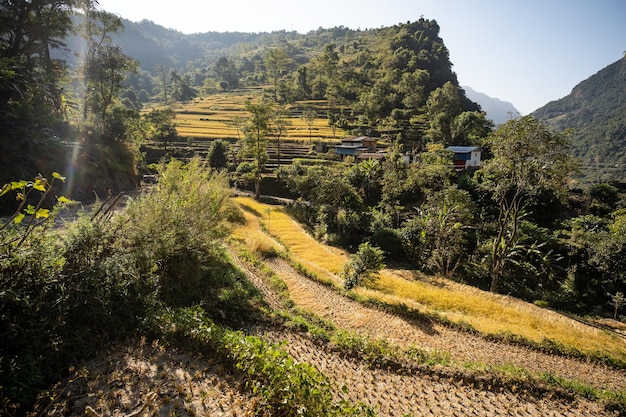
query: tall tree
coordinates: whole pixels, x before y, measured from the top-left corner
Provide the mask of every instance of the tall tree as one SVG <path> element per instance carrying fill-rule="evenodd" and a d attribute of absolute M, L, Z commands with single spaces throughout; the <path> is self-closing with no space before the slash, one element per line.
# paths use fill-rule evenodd
<path fill-rule="evenodd" d="M 493 157 L 484 164 L 481 187 L 490 194 L 496 209 L 495 235 L 491 241 L 490 288 L 492 292 L 497 291 L 505 265 L 511 260 L 517 245 L 522 237 L 519 228 L 527 206 L 547 190 L 557 196 L 564 196 L 566 189 L 566 181 L 572 169 L 572 162 L 569 153 L 569 141 L 566 135 L 552 132 L 549 128 L 530 116 L 526 116 L 520 119 L 512 120 L 503 125 L 489 137 L 488 141 Z"/>
<path fill-rule="evenodd" d="M 264 62 L 268 78 L 270 79 L 274 87 L 274 100 L 277 101 L 278 82 L 290 63 L 291 63 L 291 59 L 283 49 L 279 48 L 269 48 L 264 55 Z"/>
<path fill-rule="evenodd" d="M 245 106 L 245 110 L 251 114 L 244 128 L 245 137 L 244 144 L 244 153 L 248 156 L 252 157 L 254 161 L 254 168 L 253 172 L 255 185 L 255 195 L 258 200 L 260 197 L 260 186 L 262 175 L 267 159 L 267 139 L 270 129 L 270 123 L 273 112 L 273 104 L 269 101 L 262 101 L 255 105 L 251 101 L 246 101 Z"/>
<path fill-rule="evenodd" d="M 121 47 L 114 45 L 102 45 L 91 51 L 90 55 L 87 60 L 84 67 L 84 73 L 86 80 L 87 91 L 86 100 L 86 108 L 98 116 L 99 121 L 104 132 L 107 112 L 114 103 L 122 87 L 122 83 L 126 78 L 128 72 L 135 72 L 139 63 L 122 53 Z"/>
<path fill-rule="evenodd" d="M 306 109 L 301 116 L 307 125 L 309 132 L 309 143 L 312 143 L 312 128 L 314 123 L 318 116 L 316 111 L 312 109 Z"/>
<path fill-rule="evenodd" d="M 236 68 L 235 64 L 232 59 L 225 56 L 221 56 L 217 61 L 215 65 L 214 70 L 216 77 L 223 82 L 227 82 L 228 89 L 233 89 L 238 87 L 239 83 L 239 75 Z"/>
<path fill-rule="evenodd" d="M 165 109 L 156 109 L 152 111 L 144 116 L 148 123 L 148 136 L 155 141 L 167 151 L 167 144 L 178 138 L 178 133 L 174 122 L 175 114 L 173 110 L 169 108 Z"/>
<path fill-rule="evenodd" d="M 402 232 L 405 251 L 411 260 L 431 271 L 450 278 L 460 265 L 467 251 L 465 244 L 466 240 L 467 227 L 471 224 L 474 210 L 469 193 L 454 186 L 450 186 L 427 196 L 426 202 L 419 209 L 417 214 L 404 225 Z"/>
<path fill-rule="evenodd" d="M 54 145 L 59 143 L 50 139 L 60 136 L 73 109 L 73 104 L 62 89 L 62 83 L 67 74 L 67 64 L 61 59 L 54 58 L 63 54 L 54 52 L 66 49 L 65 40 L 73 29 L 71 15 L 78 2 L 74 0 L 46 0 L 30 1 L 0 0 L 0 180 L 5 181 L 19 177 L 30 177 L 32 173 L 42 169 L 44 164 L 63 150 Z"/>
<path fill-rule="evenodd" d="M 277 164 L 280 169 L 281 163 L 281 139 L 286 133 L 288 128 L 291 124 L 291 121 L 289 119 L 290 114 L 285 106 L 280 106 L 274 110 L 272 116 L 270 120 L 269 132 L 276 142 L 277 148 Z"/>
<path fill-rule="evenodd" d="M 451 143 L 452 137 L 453 123 L 455 119 L 462 111 L 462 105 L 459 93 L 459 88 L 455 86 L 450 82 L 446 82 L 443 86 L 434 90 L 429 96 L 426 103 L 428 119 L 430 124 L 430 128 L 427 133 L 431 141 L 446 144 Z"/>
<path fill-rule="evenodd" d="M 53 58 L 52 50 L 66 48 L 65 39 L 72 29 L 71 14 L 79 1 L 73 0 L 22 1 L 0 0 L 0 58 L 5 62 L 10 62 L 11 67 L 20 75 L 13 84 L 14 93 L 20 94 L 25 100 L 30 89 L 36 90 L 41 89 L 45 94 L 45 99 L 58 110 L 61 105 L 61 90 L 59 86 L 60 79 L 65 75 L 65 63 L 61 60 Z M 5 97 L 3 93 L 3 107 Z M 4 73 L 3 78 L 9 74 Z M 18 83 L 22 79 L 24 83 Z"/>
<path fill-rule="evenodd" d="M 165 65 L 159 64 L 155 66 L 155 70 L 159 81 L 164 103 L 166 106 L 169 104 L 168 99 L 169 84 L 168 79 L 168 69 Z"/>
<path fill-rule="evenodd" d="M 90 4 L 86 11 L 83 26 L 83 32 L 87 42 L 87 51 L 83 68 L 86 92 L 85 97 L 85 115 L 89 112 L 94 113 L 104 133 L 107 112 L 117 98 L 122 87 L 122 83 L 126 78 L 129 72 L 135 73 L 139 63 L 123 53 L 121 47 L 113 44 L 109 35 L 124 29 L 121 18 L 105 11 L 95 10 L 95 4 Z"/>

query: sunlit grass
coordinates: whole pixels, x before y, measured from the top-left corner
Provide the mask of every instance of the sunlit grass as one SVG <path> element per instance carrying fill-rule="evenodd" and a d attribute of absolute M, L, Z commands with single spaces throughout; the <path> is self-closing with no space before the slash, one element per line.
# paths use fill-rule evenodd
<path fill-rule="evenodd" d="M 343 251 L 319 243 L 285 212 L 284 207 L 264 204 L 250 198 L 237 198 L 236 201 L 242 206 L 255 211 L 261 215 L 262 221 L 270 234 L 277 237 L 288 249 L 290 257 L 321 278 L 330 281 L 337 285 L 342 285 L 339 276 L 348 255 Z"/>
<path fill-rule="evenodd" d="M 538 343 L 548 340 L 554 343 L 572 347 L 584 353 L 601 353 L 620 360 L 626 360 L 626 344 L 619 337 L 583 324 L 555 312 L 538 307 L 511 297 L 494 294 L 441 278 L 425 277 L 412 271 L 386 270 L 381 271 L 380 279 L 373 288 L 358 288 L 359 295 L 390 304 L 407 306 L 425 312 L 436 313 L 455 323 L 466 323 L 484 334 L 511 334 Z M 349 256 L 347 252 L 321 244 L 312 237 L 279 206 L 263 204 L 249 198 L 236 198 L 238 204 L 257 214 L 257 220 L 264 224 L 266 229 L 284 245 L 292 259 L 317 276 L 338 286 L 342 285 L 339 275 Z M 250 221 L 248 234 L 253 235 L 253 226 Z"/>
<path fill-rule="evenodd" d="M 182 104 L 180 103 L 173 106 L 176 116 L 175 121 L 178 133 L 182 136 L 213 139 L 224 138 L 237 138 L 241 134 L 233 123 L 236 117 L 248 118 L 249 114 L 244 109 L 246 100 L 258 100 L 260 91 L 229 93 L 220 93 L 196 99 L 192 102 Z M 303 143 L 314 142 L 336 142 L 347 135 L 340 129 L 336 129 L 334 133 L 332 129 L 328 124 L 327 113 L 329 106 L 325 100 L 295 102 L 291 107 L 292 115 L 289 119 L 290 124 L 282 139 L 288 141 L 295 141 Z M 318 115 L 310 129 L 306 121 L 299 116 L 304 109 L 314 109 Z"/>
<path fill-rule="evenodd" d="M 263 231 L 259 222 L 259 218 L 248 211 L 244 210 L 245 223 L 236 227 L 233 231 L 232 235 L 234 239 L 242 243 L 250 250 L 261 255 L 269 253 L 273 251 L 276 252 L 283 251 L 284 247 L 265 233 Z"/>
<path fill-rule="evenodd" d="M 514 298 L 482 291 L 472 287 L 454 283 L 446 283 L 439 280 L 440 285 L 434 285 L 421 281 L 408 280 L 399 272 L 386 270 L 381 273 L 381 277 L 376 286 L 378 292 L 370 291 L 368 295 L 373 298 L 380 297 L 379 291 L 393 297 L 395 301 L 407 304 L 416 303 L 442 315 L 453 322 L 466 322 L 479 331 L 488 334 L 497 334 L 508 333 L 520 336 L 538 343 L 547 339 L 557 343 L 575 347 L 580 351 L 589 353 L 606 351 L 616 358 L 626 359 L 626 346 L 620 338 L 578 322 L 560 314 L 524 302 Z"/>

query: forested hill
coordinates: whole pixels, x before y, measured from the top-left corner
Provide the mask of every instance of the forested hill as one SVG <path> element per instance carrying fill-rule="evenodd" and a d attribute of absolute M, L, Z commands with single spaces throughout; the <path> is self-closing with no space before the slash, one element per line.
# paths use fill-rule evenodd
<path fill-rule="evenodd" d="M 148 21 L 137 23 L 125 21 L 125 31 L 112 37 L 125 53 L 139 61 L 141 74 L 130 78 L 130 87 L 135 89 L 133 96 L 164 99 L 160 80 L 175 74 L 178 87 L 185 85 L 185 94 L 174 94 L 172 98 L 185 102 L 199 94 L 270 85 L 278 102 L 291 103 L 300 100 L 327 100 L 334 112 L 345 111 L 348 118 L 361 121 L 357 128 L 364 134 L 394 138 L 420 146 L 425 145 L 427 133 L 439 130 L 431 124 L 446 118 L 435 115 L 443 111 L 451 119 L 465 112 L 475 112 L 481 108 L 468 98 L 458 82 L 436 20 L 422 19 L 377 29 L 355 30 L 344 27 L 314 30 L 306 34 L 283 31 L 268 33 L 208 33 L 189 35 L 166 29 Z M 468 142 L 465 134 L 446 135 L 445 143 Z"/>
<path fill-rule="evenodd" d="M 559 100 L 551 102 L 534 112 L 533 116 L 549 124 L 558 130 L 573 129 L 572 145 L 574 154 L 581 160 L 586 179 L 592 181 L 626 181 L 626 56 L 574 87 L 569 95 Z"/>

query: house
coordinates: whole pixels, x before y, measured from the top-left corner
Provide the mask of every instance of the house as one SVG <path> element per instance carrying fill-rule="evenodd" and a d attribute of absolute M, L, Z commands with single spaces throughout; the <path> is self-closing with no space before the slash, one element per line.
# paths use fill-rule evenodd
<path fill-rule="evenodd" d="M 348 156 L 354 156 L 356 157 L 360 154 L 364 152 L 375 153 L 377 149 L 377 140 L 370 137 L 364 136 L 358 137 L 350 137 L 342 139 L 341 144 L 335 146 L 335 150 L 337 154 L 343 157 Z"/>
<path fill-rule="evenodd" d="M 474 169 L 479 167 L 481 164 L 481 149 L 476 146 L 450 146 L 445 149 L 454 153 L 453 162 L 456 170 Z"/>

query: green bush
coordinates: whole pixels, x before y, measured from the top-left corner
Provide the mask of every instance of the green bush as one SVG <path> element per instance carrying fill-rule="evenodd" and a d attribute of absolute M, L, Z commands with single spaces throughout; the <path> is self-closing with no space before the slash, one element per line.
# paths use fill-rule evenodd
<path fill-rule="evenodd" d="M 112 211 L 113 204 L 103 202 L 92 214 L 82 213 L 78 220 L 61 228 L 44 228 L 44 224 L 25 234 L 26 226 L 7 227 L 0 235 L 3 252 L 0 256 L 0 335 L 0 413 L 24 414 L 33 403 L 39 391 L 52 381 L 58 380 L 70 365 L 103 347 L 109 341 L 125 337 L 138 329 L 163 306 L 186 306 L 201 303 L 210 314 L 229 323 L 238 323 L 251 313 L 256 293 L 243 275 L 231 266 L 225 256 L 221 244 L 230 229 L 224 218 L 232 216 L 226 177 L 213 173 L 196 159 L 185 165 L 175 160 L 159 168 L 159 184 L 118 213 Z M 17 238 L 23 242 L 18 246 L 9 244 Z"/>
<path fill-rule="evenodd" d="M 360 245 L 356 254 L 352 255 L 344 267 L 342 273 L 345 289 L 349 290 L 359 285 L 370 283 L 378 277 L 378 273 L 384 266 L 383 260 L 384 256 L 383 252 L 380 248 L 373 246 L 366 242 Z"/>

